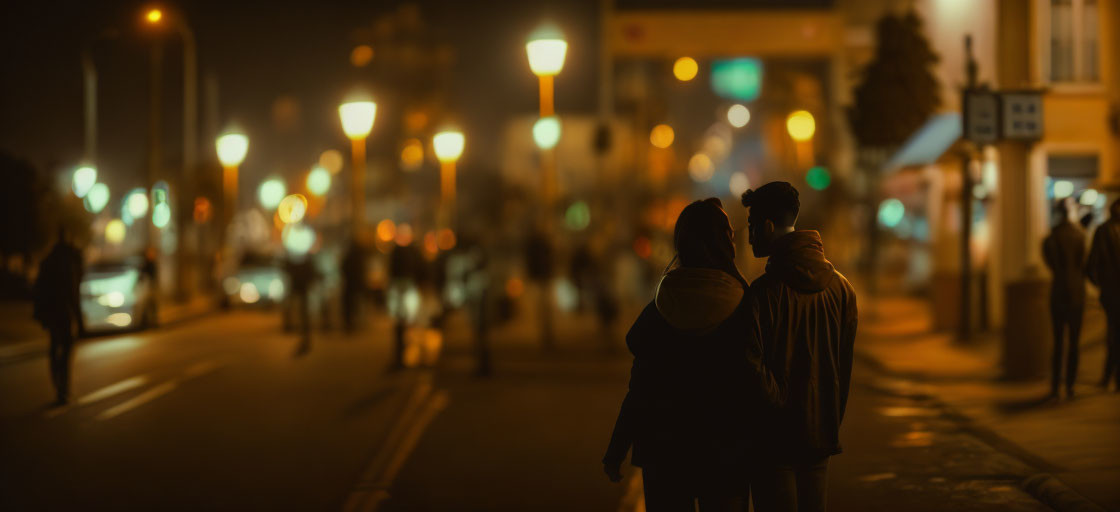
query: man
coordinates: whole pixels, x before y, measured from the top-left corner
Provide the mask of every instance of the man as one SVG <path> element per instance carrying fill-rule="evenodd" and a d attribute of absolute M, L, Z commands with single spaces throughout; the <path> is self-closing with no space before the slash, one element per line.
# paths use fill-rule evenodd
<path fill-rule="evenodd" d="M 748 224 L 749 241 L 755 257 L 769 257 L 765 273 L 752 283 L 750 290 L 758 305 L 759 326 L 768 364 L 776 374 L 784 375 L 788 388 L 786 403 L 767 422 L 767 433 L 772 451 L 758 467 L 751 483 L 756 511 L 825 511 L 827 468 L 830 457 L 841 452 L 838 431 L 843 418 L 849 391 L 857 320 L 856 298 L 852 286 L 825 257 L 820 237 L 816 231 L 799 231 L 794 228 L 799 211 L 799 192 L 787 182 L 772 182 L 742 195 L 742 204 L 749 209 Z"/>
<path fill-rule="evenodd" d="M 1073 398 L 1079 358 L 1079 341 L 1085 298 L 1085 233 L 1075 222 L 1075 211 L 1071 197 L 1056 204 L 1055 211 L 1058 221 L 1042 244 L 1044 260 L 1053 275 L 1050 297 L 1054 347 L 1052 358 L 1051 398 L 1058 399 L 1062 377 L 1062 359 L 1066 355 L 1066 368 L 1065 381 L 1067 397 Z M 1068 330 L 1068 343 L 1062 338 Z"/>
<path fill-rule="evenodd" d="M 294 301 L 292 313 L 298 316 L 300 324 L 300 342 L 294 355 L 300 357 L 307 355 L 311 348 L 311 332 L 310 299 L 311 288 L 318 275 L 310 254 L 302 255 L 289 255 L 286 265 L 291 290 L 289 300 Z"/>
<path fill-rule="evenodd" d="M 1100 386 L 1107 389 L 1113 377 L 1118 391 L 1120 391 L 1120 198 L 1110 206 L 1110 219 L 1095 229 L 1086 269 L 1089 280 L 1099 288 L 1101 303 L 1106 315 L 1107 328 L 1106 347 L 1106 361 Z"/>
<path fill-rule="evenodd" d="M 82 319 L 80 311 L 79 292 L 82 268 L 81 252 L 67 241 L 64 230 L 60 228 L 57 242 L 41 263 L 34 287 L 34 308 L 33 315 L 49 332 L 49 365 L 52 382 L 56 391 L 58 405 L 65 405 L 69 399 L 69 391 L 71 354 L 75 338 L 74 329 L 80 329 Z"/>
<path fill-rule="evenodd" d="M 366 258 L 364 250 L 357 239 L 353 239 L 342 260 L 343 288 L 343 322 L 346 333 L 351 333 L 355 330 L 357 317 L 361 303 L 361 299 L 365 291 L 366 268 L 365 270 Z"/>

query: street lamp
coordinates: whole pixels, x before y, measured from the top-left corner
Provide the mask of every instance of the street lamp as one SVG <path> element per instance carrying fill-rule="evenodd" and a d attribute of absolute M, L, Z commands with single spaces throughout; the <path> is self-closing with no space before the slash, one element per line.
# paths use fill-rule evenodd
<path fill-rule="evenodd" d="M 796 154 L 799 166 L 803 168 L 812 165 L 813 159 L 812 139 L 815 133 L 816 127 L 815 120 L 811 113 L 805 110 L 798 110 L 791 113 L 787 118 L 786 125 L 787 131 L 796 144 Z"/>
<path fill-rule="evenodd" d="M 526 46 L 530 68 L 534 74 L 539 77 L 540 91 L 540 117 L 552 116 L 554 112 L 554 103 L 553 94 L 554 88 L 553 79 L 562 70 L 567 50 L 567 43 L 560 32 L 552 26 L 542 26 L 534 32 Z"/>
<path fill-rule="evenodd" d="M 375 102 L 369 101 L 353 101 L 339 105 L 339 112 L 343 130 L 352 143 L 352 210 L 353 236 L 357 237 L 361 230 L 364 211 L 365 174 L 366 168 L 365 156 L 366 148 L 366 139 L 372 129 L 376 114 L 377 106 Z"/>
<path fill-rule="evenodd" d="M 463 153 L 465 142 L 465 138 L 462 132 L 451 130 L 436 133 L 433 138 L 433 147 L 436 155 L 441 164 L 440 180 L 441 186 L 441 223 L 444 227 L 448 227 L 450 217 L 454 216 L 456 192 L 456 163 Z"/>
<path fill-rule="evenodd" d="M 83 165 L 74 171 L 72 178 L 72 189 L 76 197 L 83 198 L 87 195 L 96 182 L 97 178 L 97 172 L 96 168 L 90 165 Z"/>
<path fill-rule="evenodd" d="M 231 223 L 236 208 L 238 189 L 238 168 L 246 156 L 249 144 L 247 136 L 235 130 L 229 130 L 215 140 L 218 158 L 223 167 L 224 222 L 227 226 Z"/>

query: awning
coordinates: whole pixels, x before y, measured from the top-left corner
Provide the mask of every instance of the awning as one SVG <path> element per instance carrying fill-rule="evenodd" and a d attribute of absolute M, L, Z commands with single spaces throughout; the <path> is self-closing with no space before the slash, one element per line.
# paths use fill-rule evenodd
<path fill-rule="evenodd" d="M 882 169 L 886 174 L 905 167 L 922 166 L 935 163 L 962 135 L 962 121 L 960 113 L 952 112 L 933 116 L 904 143 L 901 147 L 887 162 Z"/>

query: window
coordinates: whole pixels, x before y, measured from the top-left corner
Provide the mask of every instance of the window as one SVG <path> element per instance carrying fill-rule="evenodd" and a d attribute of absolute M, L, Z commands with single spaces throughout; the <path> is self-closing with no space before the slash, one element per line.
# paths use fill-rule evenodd
<path fill-rule="evenodd" d="M 1047 81 L 1057 83 L 1084 82 L 1096 82 L 1099 78 L 1099 18 L 1098 0 L 1043 0 L 1043 17 L 1047 40 L 1045 47 L 1047 54 L 1045 60 Z"/>

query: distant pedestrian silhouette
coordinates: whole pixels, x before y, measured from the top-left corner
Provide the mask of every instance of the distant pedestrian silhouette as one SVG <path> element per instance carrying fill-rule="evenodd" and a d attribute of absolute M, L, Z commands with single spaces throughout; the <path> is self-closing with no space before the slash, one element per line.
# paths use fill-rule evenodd
<path fill-rule="evenodd" d="M 839 428 L 843 419 L 850 387 L 857 319 L 856 296 L 850 283 L 826 258 L 818 232 L 794 230 L 800 207 L 798 191 L 787 182 L 772 182 L 742 195 L 742 204 L 749 208 L 748 229 L 753 252 L 756 257 L 768 257 L 766 272 L 751 284 L 750 293 L 758 307 L 759 330 L 767 364 L 787 380 L 788 394 L 782 409 L 768 419 L 764 438 L 770 450 L 766 461 L 751 478 L 755 510 L 759 512 L 782 511 L 816 512 L 825 510 L 828 464 L 831 456 L 840 453 Z"/>
<path fill-rule="evenodd" d="M 1120 391 L 1120 200 L 1115 200 L 1110 207 L 1110 218 L 1095 230 L 1086 268 L 1088 279 L 1100 289 L 1100 300 L 1106 315 L 1107 326 L 1106 345 L 1106 361 L 1100 385 L 1107 389 L 1114 378 L 1117 391 Z"/>
<path fill-rule="evenodd" d="M 1053 276 L 1050 294 L 1050 305 L 1054 343 L 1051 374 L 1051 396 L 1058 399 L 1062 380 L 1063 360 L 1065 355 L 1065 383 L 1067 397 L 1073 398 L 1078 368 L 1080 334 L 1085 299 L 1086 239 L 1084 232 L 1074 221 L 1075 212 L 1072 200 L 1068 198 L 1059 202 L 1055 208 L 1056 224 L 1044 241 L 1042 250 L 1045 262 Z M 1068 331 L 1068 341 L 1063 338 Z"/>
<path fill-rule="evenodd" d="M 80 251 L 66 240 L 65 232 L 60 229 L 57 242 L 39 266 L 38 277 L 33 288 L 34 304 L 33 316 L 49 331 L 49 365 L 52 382 L 55 388 L 59 406 L 69 401 L 71 356 L 75 338 L 75 329 L 81 332 L 82 318 L 80 308 L 79 293 L 82 271 L 82 260 Z"/>
<path fill-rule="evenodd" d="M 625 338 L 634 358 L 629 389 L 623 401 L 603 463 L 605 472 L 613 482 L 621 479 L 620 464 L 632 447 L 632 464 L 641 467 L 647 511 L 693 511 L 697 500 L 701 510 L 740 510 L 748 464 L 758 450 L 758 417 L 772 410 L 781 400 L 781 384 L 763 365 L 754 306 L 747 292 L 747 284 L 734 264 L 733 230 L 717 198 L 692 203 L 680 213 L 673 235 L 679 265 L 663 275 L 654 300 L 644 308 Z"/>
<path fill-rule="evenodd" d="M 300 342 L 295 353 L 297 357 L 310 353 L 311 344 L 310 291 L 316 277 L 316 272 L 310 255 L 302 255 L 300 256 L 289 256 L 286 265 L 291 291 L 290 300 L 299 319 L 300 327 Z"/>
<path fill-rule="evenodd" d="M 342 288 L 343 324 L 346 332 L 353 332 L 356 326 L 356 318 L 359 313 L 362 298 L 365 291 L 365 266 L 366 262 L 364 249 L 356 240 L 352 240 L 343 257 L 341 267 L 343 277 Z"/>

